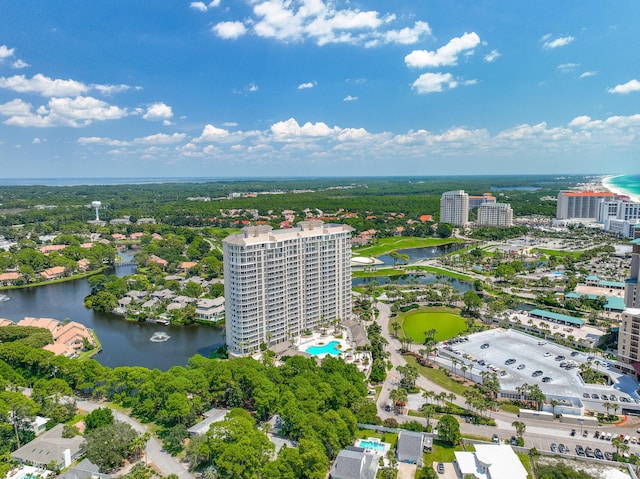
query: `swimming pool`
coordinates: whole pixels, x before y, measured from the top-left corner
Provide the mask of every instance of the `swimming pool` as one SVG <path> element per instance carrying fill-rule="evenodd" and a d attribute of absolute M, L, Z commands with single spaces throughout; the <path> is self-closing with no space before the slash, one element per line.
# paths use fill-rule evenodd
<path fill-rule="evenodd" d="M 378 452 L 384 452 L 385 448 L 385 443 L 374 441 L 369 439 L 367 440 L 359 440 L 356 446 L 362 448 L 367 449 Z"/>
<path fill-rule="evenodd" d="M 314 355 L 327 354 L 336 355 L 340 354 L 341 350 L 337 348 L 339 341 L 332 341 L 327 344 L 320 346 L 311 346 L 304 351 L 309 354 Z"/>

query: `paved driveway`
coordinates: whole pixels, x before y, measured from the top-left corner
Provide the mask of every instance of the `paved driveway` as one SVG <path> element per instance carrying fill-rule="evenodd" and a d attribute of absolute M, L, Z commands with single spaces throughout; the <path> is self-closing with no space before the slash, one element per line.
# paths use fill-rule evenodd
<path fill-rule="evenodd" d="M 411 464 L 400 462 L 398 466 L 398 472 L 397 479 L 414 479 L 416 473 L 417 467 L 415 464 Z"/>

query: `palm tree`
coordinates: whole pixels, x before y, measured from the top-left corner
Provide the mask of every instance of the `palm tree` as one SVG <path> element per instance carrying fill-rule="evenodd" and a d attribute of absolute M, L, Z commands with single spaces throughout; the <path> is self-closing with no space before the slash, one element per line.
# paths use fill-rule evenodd
<path fill-rule="evenodd" d="M 607 412 L 607 416 L 611 415 L 610 414 L 610 409 L 612 408 L 613 404 L 609 402 L 604 402 L 603 405 L 606 408 Z"/>
<path fill-rule="evenodd" d="M 526 424 L 520 421 L 513 421 L 512 424 L 516 431 L 516 436 L 517 434 L 518 438 L 522 438 L 524 433 L 526 429 Z"/>
<path fill-rule="evenodd" d="M 468 367 L 465 363 L 462 363 L 460 367 L 460 368 L 463 373 L 463 377 L 466 381 L 466 372 L 469 368 Z"/>
<path fill-rule="evenodd" d="M 551 408 L 552 406 L 552 411 L 555 418 L 555 407 L 560 403 L 555 399 L 551 399 L 550 402 Z"/>
<path fill-rule="evenodd" d="M 400 324 L 396 321 L 395 321 L 391 323 L 391 327 L 394 333 L 394 335 L 397 339 L 398 335 L 398 332 L 400 328 Z"/>
<path fill-rule="evenodd" d="M 427 420 L 427 426 L 431 425 L 430 424 L 430 419 L 431 417 L 436 411 L 435 407 L 431 404 L 425 403 L 422 407 L 421 409 L 423 414 Z"/>

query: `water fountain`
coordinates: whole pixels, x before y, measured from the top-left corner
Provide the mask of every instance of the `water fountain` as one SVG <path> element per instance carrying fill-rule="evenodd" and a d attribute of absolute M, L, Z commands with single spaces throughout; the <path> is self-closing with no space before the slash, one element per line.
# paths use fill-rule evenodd
<path fill-rule="evenodd" d="M 167 341 L 171 338 L 170 337 L 167 333 L 163 332 L 154 332 L 150 339 L 151 342 L 163 342 Z"/>

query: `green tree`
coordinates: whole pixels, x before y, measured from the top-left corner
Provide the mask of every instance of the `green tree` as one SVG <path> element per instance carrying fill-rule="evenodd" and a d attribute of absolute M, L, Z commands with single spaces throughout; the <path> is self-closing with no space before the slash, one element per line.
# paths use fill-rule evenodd
<path fill-rule="evenodd" d="M 515 421 L 510 425 L 515 428 L 517 437 L 522 438 L 526 429 L 526 425 L 524 422 L 520 421 Z"/>
<path fill-rule="evenodd" d="M 476 313 L 482 306 L 482 300 L 478 294 L 473 290 L 467 290 L 463 295 L 463 301 L 467 310 Z"/>
<path fill-rule="evenodd" d="M 85 421 L 86 430 L 89 431 L 105 426 L 110 425 L 114 423 L 114 418 L 112 410 L 108 408 L 98 408 L 91 412 L 86 416 Z"/>
<path fill-rule="evenodd" d="M 118 467 L 122 464 L 124 460 L 132 455 L 131 446 L 137 435 L 130 425 L 119 421 L 115 421 L 92 430 L 85 434 L 86 453 L 86 457 L 102 469 L 109 471 Z"/>
<path fill-rule="evenodd" d="M 438 435 L 441 440 L 449 443 L 453 445 L 457 445 L 461 441 L 460 425 L 453 415 L 446 414 L 439 419 L 438 426 Z"/>

